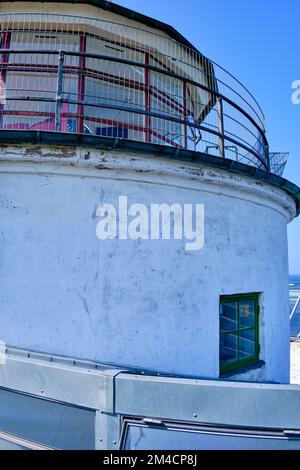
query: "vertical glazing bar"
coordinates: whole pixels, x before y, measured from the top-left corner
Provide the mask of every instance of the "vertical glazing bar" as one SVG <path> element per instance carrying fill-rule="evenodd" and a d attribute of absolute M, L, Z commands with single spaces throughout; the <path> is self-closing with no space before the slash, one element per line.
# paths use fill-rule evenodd
<path fill-rule="evenodd" d="M 6 85 L 6 81 L 8 66 L 9 55 L 7 52 L 3 54 L 2 53 L 0 67 L 1 67 L 0 78 L 0 128 L 3 129 L 3 122 L 5 102 L 5 98 L 6 90 L 5 92 Z M 11 32 L 3 32 L 1 39 L 1 49 L 9 49 L 11 42 Z"/>
<path fill-rule="evenodd" d="M 223 109 L 223 104 L 222 99 L 219 95 L 217 98 L 218 118 L 218 122 L 219 142 L 219 155 L 221 158 L 225 158 L 224 136 L 224 128 Z"/>
<path fill-rule="evenodd" d="M 148 67 L 149 67 L 150 63 L 150 56 L 149 52 L 145 52 L 145 66 L 146 64 L 145 73 L 145 109 L 146 113 L 151 111 L 151 107 L 150 86 L 150 71 Z M 149 115 L 145 115 L 145 132 L 146 142 L 149 143 L 151 142 L 151 118 Z"/>
<path fill-rule="evenodd" d="M 56 132 L 57 131 L 61 131 L 61 113 L 62 103 L 63 81 L 63 76 L 64 56 L 64 52 L 60 50 L 58 58 L 58 68 L 57 83 L 56 104 L 55 125 Z"/>
<path fill-rule="evenodd" d="M 86 60 L 85 56 L 79 56 L 79 63 L 78 86 L 78 101 L 84 101 L 85 97 L 85 72 Z M 77 133 L 84 133 L 84 105 L 79 104 L 77 110 L 78 115 L 77 126 Z M 80 53 L 86 53 L 86 37 L 82 32 L 80 35 Z"/>
<path fill-rule="evenodd" d="M 183 103 L 184 123 L 184 148 L 187 149 L 188 147 L 188 127 L 187 123 L 188 113 L 187 94 L 187 84 L 185 80 L 184 80 L 182 84 L 183 86 Z"/>

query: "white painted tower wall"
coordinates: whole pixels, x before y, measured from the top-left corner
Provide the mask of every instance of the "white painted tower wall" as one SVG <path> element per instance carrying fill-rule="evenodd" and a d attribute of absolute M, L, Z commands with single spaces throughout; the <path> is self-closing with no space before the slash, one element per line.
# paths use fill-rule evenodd
<path fill-rule="evenodd" d="M 0 187 L 1 255 L 0 271 L 1 339 L 10 345 L 44 352 L 144 368 L 168 373 L 219 378 L 219 295 L 255 292 L 261 293 L 260 337 L 261 359 L 266 364 L 238 378 L 287 383 L 289 379 L 289 319 L 287 281 L 288 273 L 286 224 L 295 216 L 295 204 L 286 193 L 265 183 L 200 164 L 191 164 L 129 153 L 98 151 L 92 148 L 62 148 L 15 145 L 1 146 Z M 121 194 L 128 195 L 128 203 L 196 203 L 205 205 L 205 243 L 202 251 L 190 252 L 184 250 L 184 241 L 176 240 L 99 240 L 96 236 L 96 208 L 102 201 L 116 204 Z"/>

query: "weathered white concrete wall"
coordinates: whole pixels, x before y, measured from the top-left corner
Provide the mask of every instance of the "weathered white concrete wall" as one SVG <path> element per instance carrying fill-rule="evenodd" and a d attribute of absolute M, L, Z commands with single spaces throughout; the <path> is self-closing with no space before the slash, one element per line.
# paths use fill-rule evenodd
<path fill-rule="evenodd" d="M 242 377 L 246 379 L 289 382 L 289 321 L 286 223 L 295 215 L 294 203 L 286 193 L 269 185 L 201 164 L 190 164 L 135 154 L 103 151 L 90 148 L 55 148 L 1 145 L 0 150 L 0 337 L 9 345 L 57 354 L 153 369 L 165 372 L 215 378 L 219 376 L 219 295 L 261 291 L 261 359 L 266 362 L 263 368 Z M 117 204 L 118 195 L 127 195 L 129 203 L 205 203 L 205 243 L 203 251 L 189 252 L 184 250 L 184 241 L 98 240 L 95 231 L 98 220 L 95 216 L 96 207 L 102 202 Z"/>

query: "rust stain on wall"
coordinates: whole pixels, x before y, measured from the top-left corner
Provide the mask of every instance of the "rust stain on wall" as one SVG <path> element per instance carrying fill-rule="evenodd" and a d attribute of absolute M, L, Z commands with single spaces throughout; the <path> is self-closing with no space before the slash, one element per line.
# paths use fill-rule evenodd
<path fill-rule="evenodd" d="M 76 155 L 76 150 L 73 148 L 69 148 L 63 147 L 48 151 L 49 152 L 42 151 L 42 147 L 26 147 L 25 151 L 23 155 L 26 156 L 34 156 L 34 157 L 38 156 L 48 158 L 74 158 Z"/>

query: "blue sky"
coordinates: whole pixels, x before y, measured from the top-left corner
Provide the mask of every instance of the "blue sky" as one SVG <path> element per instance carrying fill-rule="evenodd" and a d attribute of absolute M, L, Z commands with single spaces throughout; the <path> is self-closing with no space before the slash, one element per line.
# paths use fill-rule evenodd
<path fill-rule="evenodd" d="M 290 159 L 284 176 L 300 186 L 300 105 L 293 105 L 291 99 L 292 90 L 291 85 L 294 80 L 300 80 L 300 0 L 289 0 L 284 2 L 280 0 L 214 0 L 210 2 L 198 0 L 116 0 L 116 3 L 156 18 L 172 25 L 191 41 L 200 51 L 226 68 L 243 82 L 258 100 L 266 116 L 266 127 L 271 151 L 290 151 Z M 290 273 L 300 273 L 300 216 L 288 227 L 289 247 Z"/>

